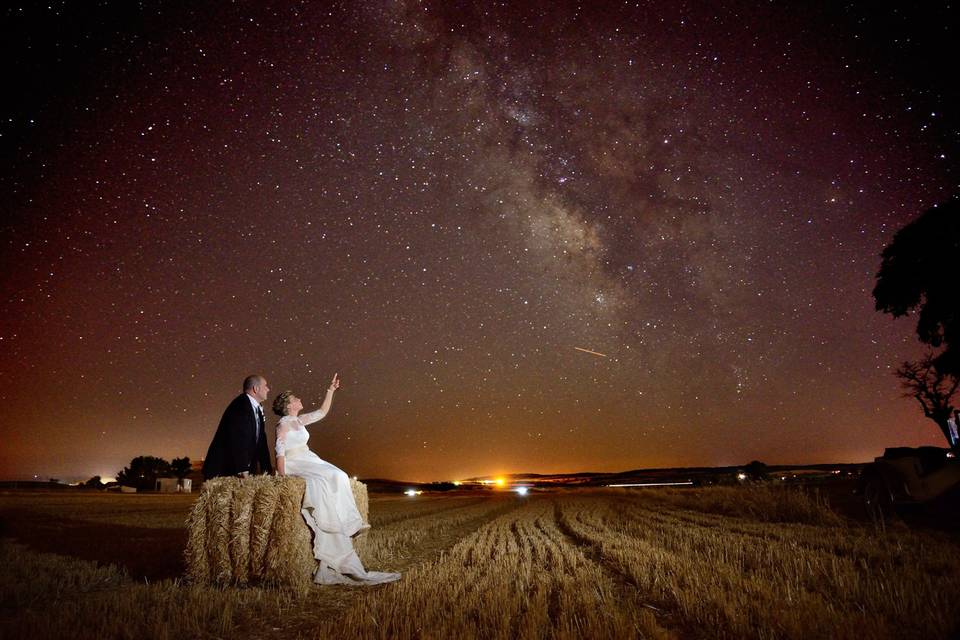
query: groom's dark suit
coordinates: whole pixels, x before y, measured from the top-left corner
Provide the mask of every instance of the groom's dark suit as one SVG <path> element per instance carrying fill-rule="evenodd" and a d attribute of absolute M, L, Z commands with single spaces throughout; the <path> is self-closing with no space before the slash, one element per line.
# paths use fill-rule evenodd
<path fill-rule="evenodd" d="M 224 412 L 203 464 L 203 474 L 205 479 L 221 476 L 233 476 L 246 471 L 254 474 L 258 472 L 265 473 L 272 472 L 265 428 L 262 424 L 258 427 L 258 418 L 247 393 L 243 393 L 230 403 Z"/>

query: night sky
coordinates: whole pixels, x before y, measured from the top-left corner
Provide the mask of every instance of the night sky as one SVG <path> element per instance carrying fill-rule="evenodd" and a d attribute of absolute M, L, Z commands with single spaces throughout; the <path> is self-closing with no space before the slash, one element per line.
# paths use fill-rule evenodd
<path fill-rule="evenodd" d="M 871 294 L 881 251 L 900 227 L 958 191 L 957 91 L 934 65 L 955 62 L 955 10 L 937 1 L 893 11 L 870 2 L 772 3 L 355 2 L 329 3 L 117 2 L 30 2 L 3 8 L 4 96 L 2 103 L 0 387 L 0 477 L 83 479 L 114 474 L 136 455 L 202 458 L 223 410 L 249 373 L 265 374 L 273 394 L 289 388 L 316 407 L 335 371 L 343 378 L 330 417 L 312 428 L 311 448 L 352 475 L 431 481 L 507 472 L 611 471 L 643 467 L 865 461 L 894 445 L 944 444 L 938 430 L 900 390 L 892 368 L 921 352 L 910 318 L 896 321 L 875 311 Z"/>

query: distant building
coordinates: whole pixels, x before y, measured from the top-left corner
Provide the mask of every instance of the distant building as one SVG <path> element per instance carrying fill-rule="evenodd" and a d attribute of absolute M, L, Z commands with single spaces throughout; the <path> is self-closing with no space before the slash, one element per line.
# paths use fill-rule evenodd
<path fill-rule="evenodd" d="M 181 481 L 176 478 L 157 478 L 156 483 L 155 490 L 161 493 L 191 493 L 192 489 L 192 480 L 189 478 L 185 478 Z"/>

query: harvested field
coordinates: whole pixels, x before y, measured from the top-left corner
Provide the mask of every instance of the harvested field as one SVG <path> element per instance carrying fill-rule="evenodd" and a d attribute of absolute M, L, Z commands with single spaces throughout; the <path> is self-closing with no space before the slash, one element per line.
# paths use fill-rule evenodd
<path fill-rule="evenodd" d="M 0 494 L 0 567 L 0 637 L 50 638 L 303 637 L 413 638 L 417 637 L 510 638 L 950 638 L 960 627 L 960 610 L 954 605 L 960 582 L 957 540 L 946 533 L 890 527 L 883 533 L 839 516 L 815 496 L 782 489 L 709 488 L 692 490 L 561 491 L 520 497 L 506 493 L 402 497 L 370 496 L 370 517 L 373 527 L 357 548 L 369 569 L 404 572 L 401 582 L 372 588 L 313 587 L 304 594 L 291 589 L 189 586 L 174 576 L 183 574 L 184 523 L 196 497 L 83 494 Z M 141 556 L 155 556 L 150 576 L 129 552 L 115 552 L 139 544 Z M 180 546 L 157 544 L 164 536 L 179 536 Z M 84 550 L 69 541 L 83 531 Z"/>

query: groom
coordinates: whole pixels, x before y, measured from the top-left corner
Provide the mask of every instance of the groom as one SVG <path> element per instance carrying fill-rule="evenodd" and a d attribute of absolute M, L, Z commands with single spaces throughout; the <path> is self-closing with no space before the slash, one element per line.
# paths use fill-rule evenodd
<path fill-rule="evenodd" d="M 265 429 L 265 421 L 261 403 L 265 401 L 269 392 L 269 388 L 264 377 L 259 375 L 251 375 L 244 380 L 242 393 L 230 403 L 224 412 L 205 459 L 202 470 L 205 480 L 220 476 L 231 476 L 261 473 L 273 473 Z"/>

